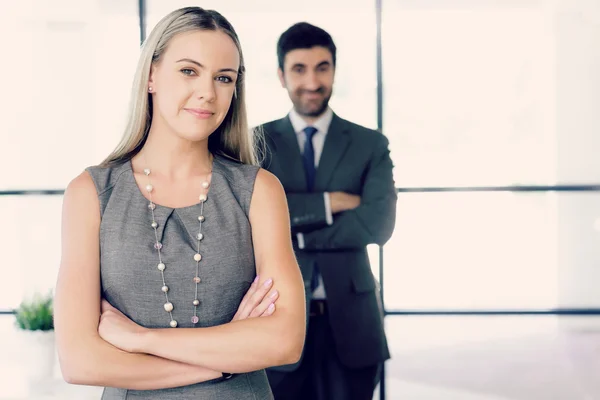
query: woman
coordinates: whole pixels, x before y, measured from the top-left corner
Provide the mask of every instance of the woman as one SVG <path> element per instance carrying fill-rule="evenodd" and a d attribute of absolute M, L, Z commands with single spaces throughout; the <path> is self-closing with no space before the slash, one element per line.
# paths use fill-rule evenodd
<path fill-rule="evenodd" d="M 123 140 L 102 165 L 89 168 L 67 185 L 63 209 L 62 257 L 55 299 L 55 321 L 61 370 L 69 383 L 104 386 L 103 399 L 264 399 L 273 398 L 263 368 L 296 362 L 300 357 L 305 331 L 304 285 L 291 247 L 288 211 L 284 192 L 276 177 L 256 166 L 252 136 L 248 134 L 244 101 L 244 63 L 237 35 L 226 19 L 216 12 L 190 7 L 175 11 L 162 19 L 144 44 L 134 83 L 130 117 Z"/>

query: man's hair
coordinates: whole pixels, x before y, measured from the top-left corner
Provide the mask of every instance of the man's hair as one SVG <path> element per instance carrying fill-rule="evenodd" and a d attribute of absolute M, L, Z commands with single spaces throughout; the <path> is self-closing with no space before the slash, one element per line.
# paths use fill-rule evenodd
<path fill-rule="evenodd" d="M 336 64 L 336 47 L 331 36 L 324 30 L 318 27 L 305 22 L 301 22 L 295 24 L 282 33 L 277 44 L 277 52 L 279 68 L 283 71 L 284 67 L 284 62 L 286 54 L 297 49 L 309 49 L 316 46 L 326 47 L 332 55 L 333 64 L 334 68 Z"/>

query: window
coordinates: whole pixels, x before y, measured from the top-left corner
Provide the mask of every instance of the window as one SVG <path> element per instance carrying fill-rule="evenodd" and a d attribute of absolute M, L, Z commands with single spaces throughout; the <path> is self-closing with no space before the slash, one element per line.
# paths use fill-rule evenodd
<path fill-rule="evenodd" d="M 0 190 L 62 189 L 87 166 L 100 163 L 116 145 L 121 135 L 125 120 L 131 84 L 139 51 L 139 32 L 137 1 L 97 0 L 62 0 L 49 3 L 42 0 L 0 1 L 0 25 L 7 38 L 3 45 L 3 54 L 10 56 L 0 66 L 0 84 L 3 100 L 0 115 L 4 127 L 0 131 Z M 3 252 L 2 270 L 7 284 L 0 296 L 0 310 L 16 307 L 23 297 L 38 291 L 46 291 L 54 287 L 60 259 L 60 225 L 62 196 L 32 196 L 18 197 L 0 197 L 1 240 Z"/>
<path fill-rule="evenodd" d="M 131 83 L 139 50 L 139 37 L 137 1 L 63 0 L 50 3 L 37 0 L 4 2 L 0 3 L 0 20 L 10 40 L 6 40 L 4 51 L 12 61 L 0 63 L 0 84 L 3 89 L 3 103 L 0 113 L 4 128 L 0 132 L 0 141 L 11 146 L 3 146 L 0 161 L 0 170 L 5 171 L 0 177 L 0 190 L 13 189 L 61 189 L 87 166 L 100 162 L 116 146 L 124 125 Z"/>
<path fill-rule="evenodd" d="M 454 186 L 552 184 L 556 182 L 556 144 L 554 110 L 556 101 L 555 56 L 553 48 L 552 24 L 540 1 L 506 2 L 484 1 L 430 1 L 405 0 L 383 2 L 382 32 L 384 99 L 384 130 L 390 139 L 396 167 L 395 178 L 398 186 Z"/>
<path fill-rule="evenodd" d="M 570 202 L 581 201 L 585 195 L 574 193 L 534 193 L 486 192 L 480 193 L 400 193 L 395 233 L 384 249 L 385 285 L 388 290 L 384 291 L 386 309 L 444 309 L 448 310 L 471 309 L 549 309 L 558 307 L 558 284 L 559 268 L 568 269 L 568 264 L 558 265 L 558 249 L 569 250 L 568 239 L 558 236 L 558 198 Z M 595 199 L 600 200 L 600 195 L 595 194 Z"/>
<path fill-rule="evenodd" d="M 2 268 L 6 284 L 0 294 L 0 309 L 11 309 L 16 308 L 22 299 L 31 295 L 36 292 L 46 293 L 54 287 L 60 261 L 60 240 L 62 196 L 1 196 L 0 201 L 0 219 L 2 226 Z"/>
<path fill-rule="evenodd" d="M 280 85 L 277 74 L 276 44 L 280 34 L 296 22 L 305 21 L 316 25 L 331 33 L 337 48 L 337 58 L 336 79 L 331 103 L 332 109 L 342 117 L 375 129 L 377 125 L 375 42 L 376 44 L 375 11 L 372 2 L 339 0 L 325 2 L 314 0 L 295 3 L 293 7 L 284 2 L 272 0 L 246 2 L 234 1 L 170 1 L 148 0 L 148 33 L 160 19 L 173 10 L 188 5 L 197 5 L 207 9 L 215 9 L 229 20 L 239 36 L 247 67 L 247 104 L 249 115 L 249 123 L 253 126 L 285 116 L 291 107 L 287 93 Z"/>
<path fill-rule="evenodd" d="M 600 180 L 597 152 L 599 140 L 597 73 L 599 41 L 590 33 L 600 9 L 591 3 L 558 3 L 550 1 L 434 0 L 396 0 L 383 2 L 382 34 L 384 98 L 383 127 L 390 140 L 397 186 L 403 187 L 548 185 L 567 184 L 597 184 Z M 386 289 L 386 307 L 393 309 L 528 309 L 598 307 L 597 291 L 591 282 L 598 282 L 597 266 L 600 258 L 597 248 L 600 210 L 597 193 L 538 192 L 529 194 L 504 192 L 404 193 L 399 195 L 397 227 L 393 238 L 384 250 Z"/>

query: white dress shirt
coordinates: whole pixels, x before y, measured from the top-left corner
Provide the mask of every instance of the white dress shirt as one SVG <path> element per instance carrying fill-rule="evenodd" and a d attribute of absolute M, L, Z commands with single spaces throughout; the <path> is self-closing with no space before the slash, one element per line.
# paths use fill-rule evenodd
<path fill-rule="evenodd" d="M 318 130 L 313 136 L 313 145 L 315 156 L 315 168 L 318 168 L 320 158 L 322 154 L 326 136 L 333 117 L 333 111 L 329 108 L 312 124 L 308 124 L 293 108 L 288 115 L 296 135 L 301 153 L 303 153 L 306 140 L 306 136 L 304 129 L 310 125 Z M 324 200 L 326 215 L 326 220 L 328 225 L 333 224 L 333 217 L 331 209 L 330 201 L 328 192 L 324 192 Z M 312 297 L 316 299 L 322 299 L 326 298 L 322 277 L 319 277 L 319 285 L 315 290 Z M 298 245 L 300 249 L 304 249 L 304 238 L 302 233 L 297 233 Z"/>

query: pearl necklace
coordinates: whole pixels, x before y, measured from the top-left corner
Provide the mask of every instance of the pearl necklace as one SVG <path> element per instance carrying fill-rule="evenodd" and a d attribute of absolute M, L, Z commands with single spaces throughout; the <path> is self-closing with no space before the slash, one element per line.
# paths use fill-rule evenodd
<path fill-rule="evenodd" d="M 148 183 L 145 190 L 149 193 L 150 201 L 148 208 L 151 213 L 151 225 L 154 231 L 155 239 L 154 247 L 157 251 L 158 255 L 158 263 L 157 268 L 161 275 L 162 281 L 162 287 L 161 289 L 165 296 L 166 301 L 164 305 L 164 309 L 169 315 L 170 319 L 169 326 L 175 328 L 179 325 L 174 318 L 172 313 L 174 306 L 170 301 L 168 296 L 169 288 L 166 283 L 165 276 L 166 265 L 162 262 L 162 252 L 161 254 L 162 245 L 158 237 L 158 224 L 155 219 L 155 215 L 154 211 L 156 206 L 152 198 L 152 193 L 154 189 L 150 179 L 150 168 L 145 168 L 144 173 L 147 177 Z M 193 279 L 195 286 L 195 296 L 193 301 L 194 311 L 191 321 L 194 325 L 198 323 L 199 319 L 197 315 L 197 309 L 200 303 L 198 299 L 198 286 L 201 281 L 199 274 L 199 266 L 202 259 L 200 252 L 200 243 L 204 237 L 202 230 L 202 225 L 205 220 L 204 213 L 204 204 L 207 200 L 207 193 L 203 193 L 199 195 L 200 207 L 200 215 L 198 216 L 199 230 L 196 236 L 197 244 L 197 250 L 193 257 L 196 265 L 196 273 Z M 204 181 L 201 187 L 207 191 L 210 185 L 208 181 Z"/>

